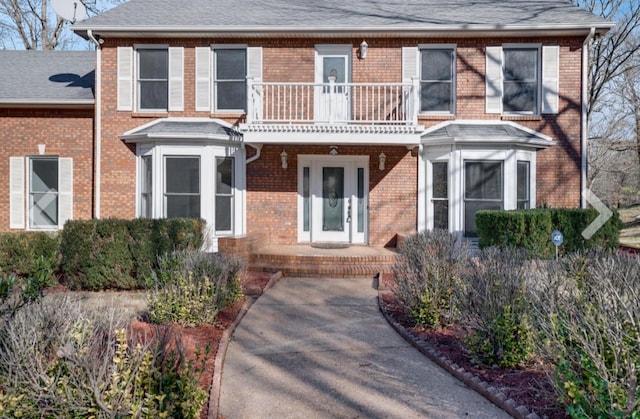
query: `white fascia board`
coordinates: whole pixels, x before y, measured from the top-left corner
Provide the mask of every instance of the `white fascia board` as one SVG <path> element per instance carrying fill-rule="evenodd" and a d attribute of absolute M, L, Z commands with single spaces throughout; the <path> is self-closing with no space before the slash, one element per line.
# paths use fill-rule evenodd
<path fill-rule="evenodd" d="M 402 134 L 342 133 L 260 133 L 246 132 L 244 135 L 244 142 L 250 144 L 254 143 L 267 144 L 287 144 L 310 145 L 359 145 L 363 146 L 376 145 L 419 146 L 420 142 L 420 134 Z"/>
<path fill-rule="evenodd" d="M 444 137 L 440 138 L 433 138 L 423 141 L 422 145 L 426 147 L 441 145 L 463 144 L 470 145 L 485 145 L 489 146 L 504 145 L 514 145 L 538 149 L 547 148 L 557 143 L 554 141 L 549 141 L 534 139 L 515 139 L 512 137 L 506 137 L 502 138 L 498 137 L 493 137 L 489 140 L 485 139 L 469 138 Z"/>
<path fill-rule="evenodd" d="M 33 107 L 37 108 L 50 107 L 92 107 L 96 104 L 94 99 L 86 99 L 74 100 L 76 99 L 62 100 L 36 99 L 0 99 L 0 107 Z"/>
<path fill-rule="evenodd" d="M 283 26 L 137 26 L 84 26 L 76 23 L 71 29 L 80 35 L 86 37 L 86 31 L 91 30 L 96 34 L 103 36 L 107 35 L 137 37 L 161 36 L 168 37 L 193 37 L 194 35 L 259 37 L 279 35 L 284 35 L 295 37 L 336 36 L 334 37 L 352 36 L 408 37 L 421 36 L 445 36 L 474 37 L 490 34 L 497 36 L 507 36 L 533 34 L 558 35 L 587 35 L 593 26 L 597 32 L 603 34 L 612 28 L 616 24 L 609 22 L 593 25 L 556 24 L 550 25 L 446 25 L 418 27 L 389 25 L 382 28 L 378 26 L 349 27 L 341 26 L 319 26 L 315 27 Z"/>

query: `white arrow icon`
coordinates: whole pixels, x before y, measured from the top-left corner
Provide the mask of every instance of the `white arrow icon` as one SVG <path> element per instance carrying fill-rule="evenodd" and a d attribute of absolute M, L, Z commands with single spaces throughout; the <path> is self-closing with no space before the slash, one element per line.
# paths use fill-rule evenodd
<path fill-rule="evenodd" d="M 581 233 L 584 238 L 588 240 L 611 218 L 612 212 L 596 195 L 592 193 L 590 189 L 586 189 L 582 192 L 588 203 L 592 205 L 599 213 L 598 217 Z"/>

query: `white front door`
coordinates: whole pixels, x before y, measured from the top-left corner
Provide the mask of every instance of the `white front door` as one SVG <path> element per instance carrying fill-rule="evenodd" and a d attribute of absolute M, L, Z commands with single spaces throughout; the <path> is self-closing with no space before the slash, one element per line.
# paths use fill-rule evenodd
<path fill-rule="evenodd" d="M 316 49 L 316 71 L 315 78 L 316 86 L 315 90 L 314 117 L 317 122 L 330 123 L 343 123 L 348 121 L 350 116 L 350 90 L 347 84 L 351 79 L 350 61 L 351 57 L 351 46 L 334 45 L 324 46 L 318 45 Z"/>
<path fill-rule="evenodd" d="M 366 243 L 368 183 L 368 156 L 333 156 L 329 157 L 321 156 L 299 156 L 300 161 L 299 168 L 299 241 L 319 242 Z"/>

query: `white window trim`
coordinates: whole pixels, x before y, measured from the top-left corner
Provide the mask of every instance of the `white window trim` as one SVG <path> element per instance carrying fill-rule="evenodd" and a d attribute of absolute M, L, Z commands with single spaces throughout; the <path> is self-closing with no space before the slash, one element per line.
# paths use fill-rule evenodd
<path fill-rule="evenodd" d="M 455 115 L 457 107 L 457 44 L 418 44 L 418 79 L 420 83 L 422 82 L 421 78 L 422 74 L 422 58 L 421 56 L 422 50 L 437 49 L 448 50 L 452 50 L 452 78 L 451 82 L 452 86 L 451 97 L 451 111 L 422 111 L 420 103 L 419 110 L 419 115 Z"/>
<path fill-rule="evenodd" d="M 530 165 L 530 181 L 529 188 L 530 208 L 536 208 L 536 179 L 537 175 L 536 160 L 536 151 L 523 150 L 516 146 L 504 146 L 492 148 L 481 148 L 465 146 L 434 146 L 425 151 L 422 158 L 425 175 L 425 191 L 423 205 L 425 206 L 424 229 L 433 231 L 434 225 L 433 209 L 432 162 L 448 162 L 449 180 L 448 184 L 449 204 L 449 231 L 464 236 L 464 167 L 465 161 L 503 161 L 503 194 L 504 210 L 517 209 L 517 161 L 528 161 Z"/>
<path fill-rule="evenodd" d="M 29 155 L 24 158 L 24 191 L 22 204 L 25 210 L 24 214 L 26 217 L 26 231 L 56 231 L 62 229 L 66 221 L 73 218 L 73 159 L 69 158 L 61 157 L 57 155 Z M 54 225 L 38 227 L 32 225 L 32 213 L 33 209 L 30 204 L 31 198 L 31 184 L 32 168 L 31 164 L 33 160 L 41 160 L 43 159 L 56 160 L 58 165 L 57 217 L 58 219 L 58 224 Z M 65 170 L 70 171 L 66 174 L 69 178 L 65 178 Z M 25 224 L 20 228 L 25 228 Z"/>
<path fill-rule="evenodd" d="M 216 66 L 216 50 L 231 49 L 245 49 L 245 79 L 247 76 L 249 71 L 248 44 L 211 44 L 211 99 L 212 111 L 217 114 L 245 114 L 247 109 L 218 109 L 217 93 L 216 90 L 217 89 Z M 245 101 L 249 101 L 248 93 Z M 245 103 L 245 108 L 249 105 Z"/>
<path fill-rule="evenodd" d="M 501 103 L 504 104 L 504 81 L 505 55 L 504 53 L 505 49 L 515 49 L 519 48 L 524 49 L 537 49 L 537 58 L 536 79 L 537 83 L 536 90 L 536 102 L 534 111 L 506 112 L 502 104 L 502 114 L 507 116 L 512 115 L 534 115 L 536 116 L 541 115 L 542 111 L 543 90 L 542 57 L 542 43 L 506 43 L 502 44 L 501 57 L 502 81 L 501 79 L 502 87 L 502 92 Z"/>
<path fill-rule="evenodd" d="M 168 113 L 169 109 L 169 100 L 170 102 L 169 91 L 171 82 L 170 77 L 171 77 L 169 69 L 170 65 L 169 48 L 169 44 L 135 44 L 133 48 L 134 57 L 133 62 L 133 69 L 132 74 L 134 89 L 134 102 L 135 106 L 134 108 L 135 112 L 144 113 Z M 145 109 L 141 107 L 140 102 L 141 98 L 139 80 L 139 74 L 140 64 L 139 50 L 152 50 L 150 49 L 167 50 L 167 109 Z"/>

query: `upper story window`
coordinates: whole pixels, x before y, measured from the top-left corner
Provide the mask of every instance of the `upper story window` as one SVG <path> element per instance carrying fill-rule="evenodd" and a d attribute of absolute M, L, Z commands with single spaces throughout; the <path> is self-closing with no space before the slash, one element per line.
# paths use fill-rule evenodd
<path fill-rule="evenodd" d="M 138 72 L 137 76 L 138 90 L 138 110 L 157 110 L 166 111 L 168 107 L 169 64 L 168 49 L 137 49 L 138 65 Z"/>
<path fill-rule="evenodd" d="M 486 46 L 486 113 L 492 113 L 510 115 L 526 115 L 557 114 L 559 110 L 559 46 L 555 45 L 521 44 L 507 44 L 500 46 Z"/>
<path fill-rule="evenodd" d="M 246 85 L 247 69 L 247 57 L 246 48 L 214 48 L 214 104 L 216 111 L 232 111 L 245 112 L 247 107 L 247 89 Z"/>
<path fill-rule="evenodd" d="M 502 98 L 503 106 L 503 112 L 508 113 L 528 113 L 535 114 L 539 113 L 538 99 L 540 90 L 540 80 L 539 49 L 526 47 L 505 47 L 503 50 L 504 61 L 503 66 L 503 94 Z"/>
<path fill-rule="evenodd" d="M 453 114 L 455 107 L 455 51 L 454 47 L 429 47 L 420 50 L 420 111 L 423 113 L 444 113 Z"/>

